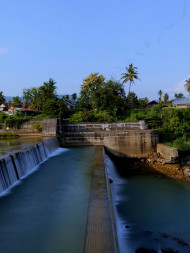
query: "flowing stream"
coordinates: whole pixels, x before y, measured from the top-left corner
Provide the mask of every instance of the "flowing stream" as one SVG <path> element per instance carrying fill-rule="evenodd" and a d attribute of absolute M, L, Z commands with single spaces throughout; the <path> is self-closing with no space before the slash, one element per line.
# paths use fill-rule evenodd
<path fill-rule="evenodd" d="M 112 199 L 115 216 L 118 239 L 120 253 L 151 252 L 171 252 L 190 253 L 190 185 L 185 183 L 180 182 L 166 178 L 159 178 L 151 176 L 136 176 L 128 178 L 121 178 L 112 160 L 107 155 L 105 161 L 109 178 L 113 180 L 111 184 Z M 148 249 L 153 251 L 139 251 L 144 249 Z M 170 250 L 174 251 L 165 251 Z"/>

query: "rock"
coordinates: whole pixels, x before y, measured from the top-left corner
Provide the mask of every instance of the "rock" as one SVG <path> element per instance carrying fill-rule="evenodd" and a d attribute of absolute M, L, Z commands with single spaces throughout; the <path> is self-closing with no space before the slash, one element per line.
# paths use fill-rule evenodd
<path fill-rule="evenodd" d="M 184 175 L 190 177 L 190 169 L 189 168 L 187 169 L 188 168 L 184 169 Z"/>
<path fill-rule="evenodd" d="M 142 248 L 137 249 L 136 252 L 137 253 L 157 253 L 157 251 L 153 249 L 147 249 L 142 247 Z"/>

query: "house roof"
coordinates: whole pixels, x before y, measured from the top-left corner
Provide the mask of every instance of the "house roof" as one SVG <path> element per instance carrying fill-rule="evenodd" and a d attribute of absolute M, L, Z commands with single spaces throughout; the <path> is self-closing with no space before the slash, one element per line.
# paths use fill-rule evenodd
<path fill-rule="evenodd" d="M 18 111 L 27 112 L 35 112 L 35 110 L 27 108 L 17 108 Z"/>
<path fill-rule="evenodd" d="M 7 110 L 11 107 L 11 103 L 5 102 L 1 104 L 0 107 L 2 108 L 6 108 Z"/>
<path fill-rule="evenodd" d="M 147 104 L 147 105 L 158 104 L 158 102 L 154 100 L 153 100 L 148 103 Z"/>
<path fill-rule="evenodd" d="M 175 106 L 180 105 L 190 105 L 190 98 L 178 98 L 173 101 L 173 105 L 177 105 Z"/>

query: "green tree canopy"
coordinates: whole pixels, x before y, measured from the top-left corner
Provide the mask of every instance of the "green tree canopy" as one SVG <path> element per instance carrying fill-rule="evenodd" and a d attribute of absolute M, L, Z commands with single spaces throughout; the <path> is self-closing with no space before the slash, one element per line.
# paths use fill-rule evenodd
<path fill-rule="evenodd" d="M 76 101 L 75 100 L 77 99 L 77 95 L 78 94 L 74 93 L 72 95 L 72 100 Z"/>
<path fill-rule="evenodd" d="M 56 99 L 52 98 L 54 99 L 49 99 L 44 102 L 43 109 L 43 114 L 50 116 L 48 117 L 59 118 L 67 118 L 69 117 L 71 113 L 69 109 L 67 107 L 62 99 L 58 99 L 57 97 Z"/>
<path fill-rule="evenodd" d="M 132 63 L 128 66 L 130 67 L 126 67 L 126 73 L 122 73 L 121 75 L 122 75 L 121 79 L 125 79 L 123 81 L 123 83 L 127 83 L 129 80 L 129 94 L 130 92 L 131 85 L 135 83 L 134 79 L 135 81 L 135 79 L 139 80 L 138 79 L 140 80 L 138 76 L 137 67 L 134 67 Z"/>
<path fill-rule="evenodd" d="M 97 110 L 108 111 L 110 114 L 111 115 L 115 116 L 121 114 L 125 107 L 125 92 L 122 84 L 118 82 L 113 80 L 109 80 L 109 81 L 103 83 L 102 86 L 101 86 L 92 92 L 92 100 L 91 98 L 93 108 L 96 108 Z"/>
<path fill-rule="evenodd" d="M 183 93 L 175 93 L 174 97 L 175 95 L 175 98 L 184 98 L 184 97 Z"/>
<path fill-rule="evenodd" d="M 190 95 L 190 78 L 189 78 L 185 81 L 185 85 L 184 85 L 187 91 L 187 93 L 188 91 Z"/>
<path fill-rule="evenodd" d="M 5 102 L 5 98 L 2 91 L 0 93 L 0 105 Z"/>
<path fill-rule="evenodd" d="M 164 101 L 165 103 L 168 102 L 169 98 L 169 96 L 166 92 L 164 95 Z"/>
<path fill-rule="evenodd" d="M 129 92 L 126 98 L 127 101 L 127 105 L 131 107 L 135 106 L 133 105 L 138 105 L 139 103 L 137 95 L 133 92 Z"/>
<path fill-rule="evenodd" d="M 18 96 L 15 97 L 14 96 L 11 104 L 12 107 L 21 107 L 22 106 L 22 102 L 20 97 Z"/>
<path fill-rule="evenodd" d="M 148 105 L 147 104 L 149 101 L 147 97 L 143 98 L 139 98 L 138 102 L 140 107 L 140 108 L 144 108 Z"/>
<path fill-rule="evenodd" d="M 82 83 L 81 88 L 79 100 L 79 105 L 84 108 L 88 109 L 92 109 L 92 104 L 93 104 L 91 100 L 92 100 L 92 93 L 98 89 L 103 86 L 104 82 L 105 79 L 103 75 L 99 75 L 99 73 L 91 73 L 88 77 L 83 80 L 83 85 Z"/>
<path fill-rule="evenodd" d="M 56 90 L 56 85 L 55 87 L 56 82 L 52 79 L 50 78 L 48 82 L 44 82 L 43 85 L 38 88 L 34 87 L 29 89 L 24 89 L 23 91 L 23 95 L 24 101 L 26 104 L 30 104 L 31 108 L 35 109 L 36 110 L 41 111 L 43 110 L 43 106 L 45 102 L 45 101 L 50 100 L 58 98 L 57 97 L 55 90 Z"/>

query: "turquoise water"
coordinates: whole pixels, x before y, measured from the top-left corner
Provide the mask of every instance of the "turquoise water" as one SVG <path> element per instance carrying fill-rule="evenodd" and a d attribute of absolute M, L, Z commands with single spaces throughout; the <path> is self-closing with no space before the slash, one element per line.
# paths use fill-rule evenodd
<path fill-rule="evenodd" d="M 32 146 L 37 143 L 41 142 L 48 138 L 45 138 L 33 136 L 34 137 L 24 137 L 14 138 L 0 139 L 0 159 L 10 154 L 16 153 L 17 152 L 21 150 L 29 147 Z"/>
<path fill-rule="evenodd" d="M 165 178 L 158 178 L 151 176 L 137 176 L 126 179 L 120 177 L 114 164 L 107 156 L 106 159 L 106 163 L 108 168 L 109 176 L 113 179 L 113 183 L 111 184 L 113 203 L 115 214 L 119 246 L 120 252 L 135 253 L 137 249 L 144 248 L 149 249 L 153 249 L 157 252 L 162 252 L 162 249 L 169 248 L 181 253 L 189 253 L 190 251 L 190 185 L 188 184 Z"/>
<path fill-rule="evenodd" d="M 10 193 L 0 198 L 0 252 L 5 253 L 49 253 L 74 252 L 72 253 L 82 252 L 83 248 L 84 237 L 88 204 L 89 193 L 91 178 L 91 167 L 94 155 L 94 147 L 77 147 L 75 148 L 63 149 L 59 148 L 47 161 L 41 164 L 33 174 L 22 180 L 19 185 L 11 189 Z"/>

